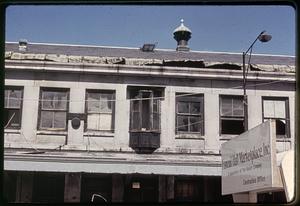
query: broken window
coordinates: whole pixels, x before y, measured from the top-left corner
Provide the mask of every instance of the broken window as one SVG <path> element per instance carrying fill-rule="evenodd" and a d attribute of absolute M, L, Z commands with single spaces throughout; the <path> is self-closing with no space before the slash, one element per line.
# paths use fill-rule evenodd
<path fill-rule="evenodd" d="M 130 130 L 133 131 L 159 131 L 160 129 L 160 97 L 157 97 L 155 91 L 146 89 L 142 89 L 137 91 L 132 91 L 132 93 L 136 95 L 130 95 L 134 98 L 131 99 L 131 107 Z"/>
<path fill-rule="evenodd" d="M 115 93 L 112 91 L 87 90 L 86 103 L 87 118 L 86 129 L 88 130 L 109 131 L 113 131 L 114 129 L 114 123 Z"/>
<path fill-rule="evenodd" d="M 221 96 L 220 97 L 220 130 L 222 135 L 225 134 L 234 135 L 243 133 L 245 131 L 244 122 L 244 112 L 243 97 L 241 96 L 227 96 L 223 95 Z"/>
<path fill-rule="evenodd" d="M 44 130 L 65 130 L 66 128 L 67 122 L 68 100 L 69 93 L 67 90 L 48 88 L 43 88 L 42 90 L 41 88 L 40 106 L 39 127 L 39 129 Z"/>
<path fill-rule="evenodd" d="M 5 88 L 4 114 L 4 118 L 5 130 L 6 128 L 19 129 L 21 126 L 21 119 L 22 107 L 22 103 L 23 89 L 18 87 L 7 87 L 8 88 Z"/>
<path fill-rule="evenodd" d="M 176 96 L 176 131 L 177 133 L 184 132 L 195 133 L 199 133 L 204 136 L 204 112 L 203 105 L 204 107 L 203 99 L 203 95 L 196 95 L 177 93 Z"/>
<path fill-rule="evenodd" d="M 263 98 L 263 121 L 266 121 L 271 119 L 275 120 L 276 124 L 276 132 L 277 138 L 289 137 L 289 121 L 288 102 L 288 98 L 265 97 L 264 97 Z"/>

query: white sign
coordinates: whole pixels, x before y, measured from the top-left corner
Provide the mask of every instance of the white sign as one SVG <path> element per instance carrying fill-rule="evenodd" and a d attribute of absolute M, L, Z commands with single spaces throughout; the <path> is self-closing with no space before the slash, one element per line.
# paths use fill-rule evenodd
<path fill-rule="evenodd" d="M 275 175 L 277 175 L 276 159 L 275 155 L 276 151 L 275 139 L 276 141 L 275 124 L 274 120 L 263 123 L 256 127 L 221 145 L 222 165 L 222 195 L 265 189 L 273 187 L 278 183 Z"/>

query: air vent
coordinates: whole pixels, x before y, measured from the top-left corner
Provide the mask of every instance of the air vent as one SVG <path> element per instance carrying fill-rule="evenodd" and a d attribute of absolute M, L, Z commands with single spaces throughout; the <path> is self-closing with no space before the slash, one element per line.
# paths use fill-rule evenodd
<path fill-rule="evenodd" d="M 27 47 L 28 43 L 26 39 L 20 39 L 19 42 L 19 51 L 26 52 L 27 51 Z"/>

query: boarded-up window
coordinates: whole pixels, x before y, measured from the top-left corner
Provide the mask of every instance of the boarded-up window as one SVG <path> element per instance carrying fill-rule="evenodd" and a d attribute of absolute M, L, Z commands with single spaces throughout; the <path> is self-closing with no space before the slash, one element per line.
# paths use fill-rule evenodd
<path fill-rule="evenodd" d="M 220 96 L 220 128 L 221 134 L 240 134 L 244 132 L 245 131 L 244 122 L 244 112 L 243 97 L 239 96 L 227 96 L 224 95 Z"/>
<path fill-rule="evenodd" d="M 13 87 L 8 87 L 6 88 L 5 89 L 4 108 L 4 120 L 5 128 L 12 128 L 17 129 L 21 127 L 21 122 L 22 104 L 23 88 Z"/>
<path fill-rule="evenodd" d="M 277 138 L 279 138 L 290 137 L 289 132 L 289 113 L 288 102 L 288 98 L 267 97 L 263 97 L 263 121 L 266 121 L 272 119 L 276 121 L 276 132 Z"/>
<path fill-rule="evenodd" d="M 44 130 L 64 130 L 66 129 L 67 121 L 68 99 L 69 93 L 67 90 L 56 89 L 50 88 L 42 88 L 41 90 L 40 107 L 39 128 L 39 129 Z"/>
<path fill-rule="evenodd" d="M 53 206 L 56 202 L 57 204 L 54 205 L 62 204 L 64 201 L 64 192 L 65 178 L 65 174 L 63 173 L 48 173 L 43 172 L 39 173 L 35 173 L 34 176 L 33 186 L 32 193 L 33 191 L 32 198 L 32 202 L 35 203 L 52 203 Z"/>
<path fill-rule="evenodd" d="M 184 132 L 195 133 L 199 133 L 204 136 L 204 110 L 203 95 L 196 95 L 177 93 L 176 96 L 176 131 L 177 133 Z"/>
<path fill-rule="evenodd" d="M 203 201 L 203 191 L 201 194 L 201 190 L 203 187 L 203 183 L 197 178 L 192 178 L 188 179 L 176 179 L 175 181 L 174 196 L 175 200 L 179 202 L 184 201 L 184 202 L 197 201 Z"/>
<path fill-rule="evenodd" d="M 130 130 L 133 131 L 159 131 L 160 129 L 160 98 L 154 96 L 154 92 L 151 90 L 139 90 L 136 95 L 135 95 L 131 101 L 131 115 Z"/>
<path fill-rule="evenodd" d="M 87 93 L 86 102 L 87 120 L 86 129 L 89 130 L 114 131 L 114 121 L 115 99 L 115 93 L 112 91 L 110 91 L 88 90 Z"/>

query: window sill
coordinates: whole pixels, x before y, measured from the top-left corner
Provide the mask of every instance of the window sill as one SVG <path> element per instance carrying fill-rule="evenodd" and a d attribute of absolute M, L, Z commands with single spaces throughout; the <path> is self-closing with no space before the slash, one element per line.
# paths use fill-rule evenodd
<path fill-rule="evenodd" d="M 37 131 L 37 135 L 67 135 L 67 131 L 58 131 L 44 130 L 40 130 L 42 131 Z"/>
<path fill-rule="evenodd" d="M 291 138 L 276 138 L 276 142 L 291 142 Z"/>
<path fill-rule="evenodd" d="M 220 140 L 230 140 L 235 137 L 240 136 L 238 135 L 222 135 L 221 137 L 220 135 Z"/>
<path fill-rule="evenodd" d="M 86 131 L 85 133 L 84 131 L 84 136 L 87 137 L 114 137 L 114 132 L 110 132 L 98 131 Z"/>
<path fill-rule="evenodd" d="M 5 128 L 4 133 L 15 134 L 20 134 L 21 132 L 21 130 L 19 129 L 6 129 Z"/>
<path fill-rule="evenodd" d="M 175 135 L 175 139 L 190 139 L 199 140 L 203 140 L 205 139 L 204 136 L 200 135 L 202 134 L 188 133 L 180 133 L 182 134 L 177 134 Z"/>

